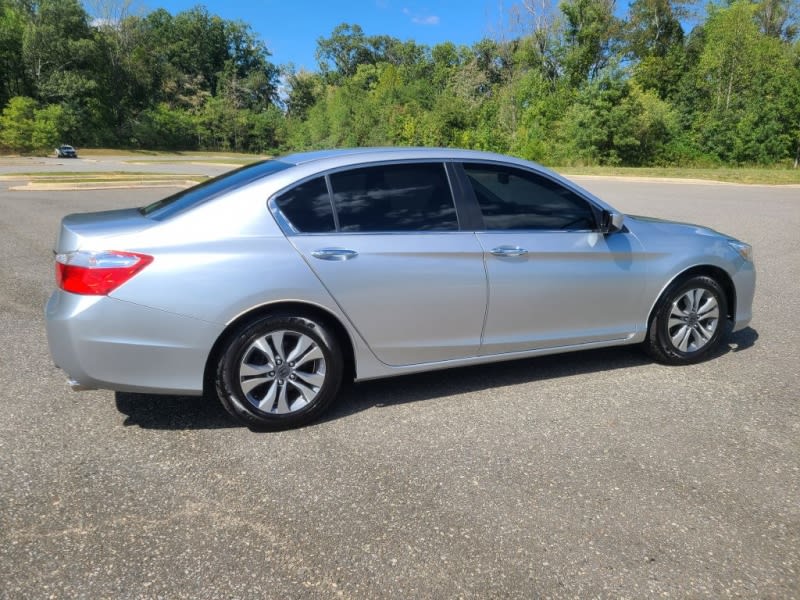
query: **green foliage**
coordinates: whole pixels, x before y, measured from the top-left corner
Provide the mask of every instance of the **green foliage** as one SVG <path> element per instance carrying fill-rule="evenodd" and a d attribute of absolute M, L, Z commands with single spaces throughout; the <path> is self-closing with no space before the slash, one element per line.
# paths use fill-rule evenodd
<path fill-rule="evenodd" d="M 59 105 L 50 105 L 34 111 L 33 124 L 31 138 L 31 144 L 33 148 L 39 150 L 50 149 L 60 145 L 62 138 L 62 134 L 65 128 L 65 123 L 66 117 L 64 109 Z"/>
<path fill-rule="evenodd" d="M 672 0 L 634 0 L 624 21 L 615 16 L 613 0 L 566 0 L 560 4 L 561 21 L 536 12 L 533 1 L 525 4 L 532 16 L 530 32 L 506 43 L 484 40 L 468 48 L 445 44 L 413 54 L 412 64 L 389 60 L 357 25 L 337 26 L 331 38 L 319 40 L 319 55 L 326 90 L 307 73 L 289 93 L 290 107 L 289 143 L 297 149 L 342 145 L 395 144 L 451 145 L 512 153 L 530 159 L 560 164 L 645 165 L 774 163 L 791 157 L 797 146 L 800 123 L 800 59 L 789 39 L 793 34 L 791 19 L 773 10 L 784 0 L 738 1 L 726 6 L 712 6 L 707 22 L 686 37 L 681 25 L 686 5 Z M 428 78 L 419 86 L 420 74 Z M 393 46 L 384 38 L 382 47 Z"/>
<path fill-rule="evenodd" d="M 246 23 L 225 20 L 200 6 L 173 15 L 161 8 L 139 17 L 122 12 L 109 19 L 91 19 L 80 0 L 0 0 L 0 144 L 6 151 L 47 151 L 59 143 L 169 149 L 202 149 L 273 152 L 340 146 L 383 145 L 459 146 L 508 153 L 555 165 L 660 165 L 773 164 L 794 159 L 800 151 L 800 55 L 796 0 L 730 0 L 709 5 L 707 16 L 690 32 L 684 32 L 688 0 L 632 0 L 623 18 L 613 0 L 563 0 L 556 6 L 544 0 L 526 0 L 513 5 L 515 34 L 503 40 L 484 39 L 468 47 L 446 42 L 430 47 L 384 35 L 368 35 L 358 24 L 342 24 L 317 42 L 318 72 L 295 71 L 291 65 L 279 68 L 270 62 L 270 51 Z"/>
<path fill-rule="evenodd" d="M 707 110 L 695 115 L 693 126 L 701 145 L 710 154 L 727 163 L 772 164 L 791 155 L 796 138 L 792 133 L 800 121 L 800 107 L 798 101 L 800 78 L 796 51 L 778 38 L 766 35 L 759 30 L 755 17 L 759 7 L 743 0 L 739 0 L 727 7 L 714 9 L 705 26 L 705 44 L 696 69 L 697 89 L 707 100 Z"/>
<path fill-rule="evenodd" d="M 560 7 L 565 19 L 566 54 L 564 60 L 564 67 L 572 83 L 576 87 L 588 79 L 592 80 L 610 63 L 615 44 L 620 34 L 621 25 L 614 15 L 614 0 L 563 0 Z"/>
<path fill-rule="evenodd" d="M 195 147 L 197 142 L 197 124 L 192 115 L 183 110 L 170 108 L 166 103 L 160 103 L 154 107 L 145 110 L 140 113 L 137 121 L 133 124 L 131 141 L 136 145 L 149 148 L 160 149 L 171 149 L 178 148 L 191 149 Z"/>
<path fill-rule="evenodd" d="M 0 75 L 0 107 L 5 106 L 11 97 L 23 95 L 28 92 L 28 83 L 22 58 L 22 50 L 25 21 L 22 13 L 16 5 L 9 0 L 0 0 Z"/>
<path fill-rule="evenodd" d="M 785 39 L 789 41 L 793 40 L 798 33 L 798 6 L 796 0 L 761 0 L 756 2 L 755 17 L 761 31 L 768 36 Z"/>
<path fill-rule="evenodd" d="M 28 97 L 14 97 L 8 103 L 0 116 L 0 146 L 12 151 L 26 153 L 37 151 L 51 150 L 62 142 L 64 132 L 69 124 L 68 116 L 60 105 L 49 105 L 42 108 L 38 108 L 36 101 Z"/>
<path fill-rule="evenodd" d="M 677 120 L 669 105 L 652 92 L 643 90 L 637 85 L 613 76 L 609 76 L 587 87 L 568 111 L 562 124 L 563 146 L 569 150 L 563 161 L 569 161 L 569 155 L 582 164 L 623 165 L 637 166 L 668 163 L 670 158 L 668 148 L 677 130 Z"/>
<path fill-rule="evenodd" d="M 30 152 L 33 148 L 32 138 L 33 132 L 33 123 L 36 106 L 36 100 L 26 97 L 14 97 L 9 102 L 0 116 L 0 145 L 13 151 Z"/>

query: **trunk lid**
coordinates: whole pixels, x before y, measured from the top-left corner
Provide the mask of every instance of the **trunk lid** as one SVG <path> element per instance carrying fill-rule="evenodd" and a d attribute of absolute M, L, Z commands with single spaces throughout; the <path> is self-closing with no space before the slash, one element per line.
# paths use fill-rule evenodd
<path fill-rule="evenodd" d="M 86 248 L 89 244 L 94 249 L 109 249 L 97 247 L 99 240 L 109 237 L 137 232 L 157 224 L 142 215 L 137 208 L 88 213 L 80 213 L 68 215 L 62 219 L 60 230 L 56 242 L 55 253 L 64 253 Z"/>

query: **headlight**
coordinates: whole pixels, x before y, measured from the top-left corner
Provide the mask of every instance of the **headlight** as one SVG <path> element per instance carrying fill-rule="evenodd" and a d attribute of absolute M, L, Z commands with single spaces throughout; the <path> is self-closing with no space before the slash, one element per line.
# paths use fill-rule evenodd
<path fill-rule="evenodd" d="M 753 262 L 753 251 L 752 246 L 746 243 L 735 240 L 728 240 L 728 244 L 745 260 L 749 262 Z"/>

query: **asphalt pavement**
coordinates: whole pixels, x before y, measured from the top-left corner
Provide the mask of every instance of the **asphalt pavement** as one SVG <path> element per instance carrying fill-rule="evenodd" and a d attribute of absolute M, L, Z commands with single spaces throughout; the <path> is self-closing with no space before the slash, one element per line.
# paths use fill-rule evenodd
<path fill-rule="evenodd" d="M 446 371 L 352 385 L 322 423 L 282 433 L 255 433 L 232 422 L 215 402 L 194 398 L 71 391 L 47 354 L 42 308 L 54 284 L 52 246 L 60 217 L 71 212 L 143 205 L 169 193 L 164 190 L 115 190 L 80 192 L 12 192 L 0 181 L 0 586 L 0 598 L 655 598 L 800 598 L 800 272 L 800 188 L 640 182 L 574 178 L 625 212 L 703 223 L 754 244 L 759 278 L 752 327 L 734 335 L 715 359 L 690 367 L 657 366 L 633 348 L 594 351 Z"/>

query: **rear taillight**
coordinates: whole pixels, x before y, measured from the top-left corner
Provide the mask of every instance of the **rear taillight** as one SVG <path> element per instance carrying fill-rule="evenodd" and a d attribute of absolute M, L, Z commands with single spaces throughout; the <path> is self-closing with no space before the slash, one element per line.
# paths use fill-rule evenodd
<path fill-rule="evenodd" d="M 145 254 L 117 251 L 104 251 L 100 252 L 82 251 L 78 251 L 56 255 L 56 280 L 59 287 L 68 292 L 85 295 L 106 295 L 127 281 L 153 261 L 153 257 Z"/>

